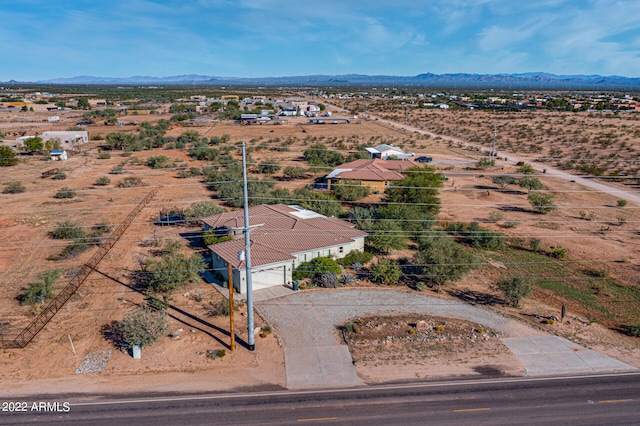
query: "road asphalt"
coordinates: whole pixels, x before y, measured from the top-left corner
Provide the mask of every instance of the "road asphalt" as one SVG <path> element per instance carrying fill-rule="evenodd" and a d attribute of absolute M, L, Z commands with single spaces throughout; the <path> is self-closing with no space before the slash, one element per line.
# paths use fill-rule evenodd
<path fill-rule="evenodd" d="M 367 315 L 420 314 L 455 318 L 476 322 L 500 333 L 505 344 L 522 362 L 527 376 L 546 376 L 639 371 L 634 367 L 561 338 L 545 333 L 481 307 L 454 300 L 445 299 L 418 292 L 401 291 L 396 289 L 362 288 L 324 289 L 299 291 L 295 292 L 285 287 L 256 291 L 254 297 L 258 311 L 274 328 L 284 344 L 287 385 L 288 389 L 310 389 L 358 386 L 363 384 L 357 377 L 348 349 L 342 340 L 338 327 L 351 319 Z"/>

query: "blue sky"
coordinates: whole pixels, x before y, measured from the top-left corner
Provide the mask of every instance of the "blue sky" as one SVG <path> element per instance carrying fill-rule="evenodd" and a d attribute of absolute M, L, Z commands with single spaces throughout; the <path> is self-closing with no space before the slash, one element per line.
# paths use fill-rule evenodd
<path fill-rule="evenodd" d="M 82 75 L 113 77 L 127 77 L 136 75 L 165 76 L 192 74 L 232 77 L 260 77 L 323 74 L 416 75 L 422 73 L 514 73 L 540 71 L 561 74 L 595 74 L 640 77 L 640 0 L 318 0 L 12 0 L 0 4 L 0 80 L 35 80 Z"/>

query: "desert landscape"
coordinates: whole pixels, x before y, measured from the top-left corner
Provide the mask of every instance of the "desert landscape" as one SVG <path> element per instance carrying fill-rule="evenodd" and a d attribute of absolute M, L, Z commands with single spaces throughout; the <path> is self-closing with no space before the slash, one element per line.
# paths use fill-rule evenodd
<path fill-rule="evenodd" d="M 236 332 L 241 341 L 235 351 L 229 351 L 229 318 L 215 310 L 225 298 L 221 285 L 194 281 L 168 293 L 169 331 L 159 343 L 143 348 L 142 360 L 133 360 L 126 348 L 118 347 L 105 330 L 131 310 L 150 302 L 138 281 L 146 262 L 165 255 L 167 242 L 175 241 L 183 253 L 210 255 L 201 242 L 202 226 L 197 220 L 170 227 L 157 224 L 162 212 L 183 210 L 199 202 L 213 202 L 224 210 L 233 208 L 207 178 L 207 167 L 221 170 L 240 160 L 239 141 L 248 144 L 249 181 L 269 181 L 272 191 L 310 188 L 333 167 L 309 164 L 304 151 L 321 144 L 345 157 L 366 154 L 364 148 L 387 143 L 432 159 L 429 166 L 446 177 L 438 193 L 441 205 L 433 226 L 443 231 L 458 223 L 477 222 L 500 242 L 495 248 L 470 247 L 480 264 L 460 279 L 436 284 L 410 266 L 418 245 L 410 241 L 405 248 L 376 253 L 374 262 L 387 258 L 404 267 L 397 286 L 486 307 L 640 368 L 640 341 L 626 332 L 640 323 L 640 212 L 636 203 L 623 201 L 626 193 L 637 195 L 640 140 L 640 116 L 636 113 L 503 112 L 411 109 L 405 131 L 405 106 L 384 98 L 368 102 L 368 116 L 359 115 L 364 99 L 346 101 L 345 111 L 332 100 L 301 93 L 294 97 L 328 105 L 334 117 L 349 117 L 349 124 L 311 125 L 305 117 L 289 117 L 283 124 L 243 125 L 226 117 L 198 125 L 173 119 L 172 105 L 193 105 L 191 101 L 145 103 L 154 114 L 119 113 L 116 120 L 127 125 L 109 126 L 99 119 L 81 127 L 89 133 L 89 142 L 63 162 L 53 162 L 43 154 L 21 154 L 19 165 L 1 168 L 0 188 L 20 181 L 23 192 L 1 194 L 0 229 L 0 331 L 4 344 L 12 340 L 45 307 L 43 303 L 21 304 L 19 298 L 29 283 L 37 282 L 43 272 L 53 269 L 63 271 L 53 290 L 57 294 L 97 249 L 68 254 L 69 241 L 51 237 L 62 224 L 72 224 L 88 232 L 100 226 L 111 232 L 151 191 L 158 191 L 71 299 L 25 348 L 1 350 L 2 393 L 72 391 L 225 390 L 243 388 L 280 388 L 286 386 L 282 346 L 277 331 L 257 315 L 256 351 L 248 351 L 241 342 L 247 337 L 245 306 L 236 313 Z M 437 348 L 405 340 L 389 345 L 382 342 L 394 332 L 386 329 L 383 334 L 363 337 L 379 343 L 350 346 L 360 378 L 373 382 L 458 376 L 472 372 L 470 360 L 498 359 L 517 370 L 517 363 L 494 335 L 475 347 L 462 337 Z M 0 127 L 6 145 L 19 136 L 75 127 L 88 111 L 59 111 L 60 122 L 45 122 L 50 112 L 14 111 L 0 113 Z M 539 192 L 553 195 L 554 209 L 545 214 L 537 213 L 528 200 L 529 190 L 513 182 L 496 184 L 494 178 L 504 176 L 537 178 L 544 187 Z M 603 181 L 612 189 L 604 193 L 536 168 L 527 172 L 508 158 L 514 156 Z M 110 133 L 139 136 L 166 122 L 163 145 L 121 150 L 109 145 Z M 495 286 L 501 279 L 522 278 L 532 283 L 533 293 L 513 306 Z M 339 203 L 345 219 L 353 208 L 384 202 L 384 194 L 371 193 L 363 198 Z M 387 286 L 373 281 L 365 264 L 362 270 L 344 269 L 358 279 L 343 285 L 355 287 Z M 493 164 L 478 165 L 494 136 L 496 121 L 498 154 Z M 428 355 L 430 374 L 419 377 L 412 367 Z M 397 318 L 405 335 L 417 318 Z M 285 174 L 286 167 L 304 169 L 294 179 Z M 275 192 L 259 195 L 256 202 L 275 200 Z M 42 173 L 55 168 L 58 180 Z M 91 368 L 81 369 L 87 355 Z M 428 237 L 432 227 L 418 233 Z"/>

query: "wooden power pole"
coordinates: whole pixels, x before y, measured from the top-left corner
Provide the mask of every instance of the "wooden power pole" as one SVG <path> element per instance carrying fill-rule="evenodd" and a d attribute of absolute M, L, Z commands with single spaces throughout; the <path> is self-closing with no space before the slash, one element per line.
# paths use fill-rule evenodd
<path fill-rule="evenodd" d="M 229 306 L 230 328 L 230 350 L 233 351 L 235 350 L 235 346 L 234 313 L 234 290 L 232 274 L 233 274 L 232 267 L 229 263 L 228 274 L 228 279 L 229 301 Z"/>

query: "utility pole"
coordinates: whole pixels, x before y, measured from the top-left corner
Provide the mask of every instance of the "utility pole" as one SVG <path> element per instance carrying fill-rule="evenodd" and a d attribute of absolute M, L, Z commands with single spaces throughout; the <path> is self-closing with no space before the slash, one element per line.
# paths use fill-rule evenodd
<path fill-rule="evenodd" d="M 229 305 L 230 329 L 230 350 L 233 351 L 235 350 L 235 336 L 234 313 L 234 296 L 233 275 L 232 266 L 229 262 L 228 275 Z"/>
<path fill-rule="evenodd" d="M 248 207 L 247 173 L 246 168 L 246 154 L 245 143 L 243 140 L 242 145 L 243 184 L 244 206 L 244 223 L 245 245 L 245 255 L 247 298 L 247 304 L 248 346 L 250 351 L 255 351 L 254 318 L 253 306 L 252 287 L 251 261 L 250 252 L 250 231 Z"/>
<path fill-rule="evenodd" d="M 494 122 L 494 137 L 491 143 L 490 148 L 490 159 L 493 160 L 495 155 L 494 148 L 496 144 L 497 138 L 497 123 Z"/>

